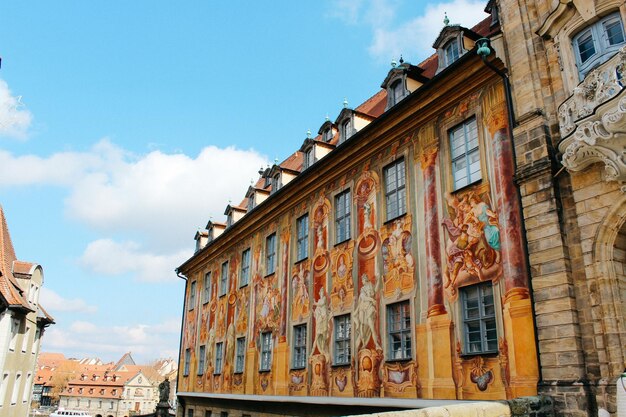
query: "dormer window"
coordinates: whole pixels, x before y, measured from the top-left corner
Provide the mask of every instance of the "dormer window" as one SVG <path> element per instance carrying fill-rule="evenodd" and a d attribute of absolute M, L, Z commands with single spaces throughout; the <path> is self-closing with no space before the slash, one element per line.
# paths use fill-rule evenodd
<path fill-rule="evenodd" d="M 445 66 L 449 66 L 458 59 L 460 55 L 459 51 L 459 47 L 457 39 L 453 39 L 445 45 L 443 49 L 444 51 L 445 62 Z"/>
<path fill-rule="evenodd" d="M 619 13 L 613 13 L 579 32 L 572 41 L 580 77 L 581 81 L 587 73 L 597 66 L 608 60 L 619 48 L 625 41 L 624 30 Z"/>
<path fill-rule="evenodd" d="M 332 140 L 333 136 L 333 129 L 331 128 L 327 128 L 323 133 L 323 139 L 325 142 L 329 142 Z"/>
<path fill-rule="evenodd" d="M 351 133 L 350 119 L 346 119 L 341 123 L 340 128 L 340 133 L 339 142 L 341 143 L 348 139 L 351 135 L 352 131 Z"/>
<path fill-rule="evenodd" d="M 233 218 L 232 211 L 228 214 L 227 219 L 227 227 L 230 227 L 234 223 Z"/>
<path fill-rule="evenodd" d="M 312 146 L 305 151 L 304 156 L 303 165 L 303 169 L 306 169 L 310 167 L 315 162 L 314 147 Z"/>
<path fill-rule="evenodd" d="M 400 102 L 404 97 L 404 84 L 402 79 L 399 79 L 394 82 L 391 85 L 388 92 L 389 96 L 389 107 L 393 106 Z"/>
<path fill-rule="evenodd" d="M 253 192 L 248 198 L 247 210 L 249 211 L 253 209 L 255 206 L 255 196 Z"/>
<path fill-rule="evenodd" d="M 272 192 L 275 192 L 279 190 L 281 186 L 280 179 L 280 173 L 278 173 L 272 177 L 271 178 Z"/>

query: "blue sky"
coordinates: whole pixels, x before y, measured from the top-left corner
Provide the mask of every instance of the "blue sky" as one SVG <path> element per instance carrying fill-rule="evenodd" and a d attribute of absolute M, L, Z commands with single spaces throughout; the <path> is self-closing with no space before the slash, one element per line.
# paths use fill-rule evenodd
<path fill-rule="evenodd" d="M 485 1 L 457 0 L 434 2 L 401 0 L 251 1 L 96 1 L 0 2 L 0 196 L 18 258 L 42 264 L 46 282 L 41 301 L 58 321 L 43 338 L 43 349 L 76 357 L 95 356 L 110 362 L 130 350 L 139 362 L 176 355 L 184 282 L 176 277 L 173 269 L 192 254 L 194 232 L 211 218 L 220 221 L 229 199 L 238 203 L 260 166 L 284 158 L 300 147 L 308 129 L 316 133 L 327 115 L 334 121 L 345 97 L 353 107 L 377 92 L 393 58 L 417 63 L 432 53 L 431 45 L 442 26 L 444 10 L 453 22 L 470 26 L 482 19 Z"/>

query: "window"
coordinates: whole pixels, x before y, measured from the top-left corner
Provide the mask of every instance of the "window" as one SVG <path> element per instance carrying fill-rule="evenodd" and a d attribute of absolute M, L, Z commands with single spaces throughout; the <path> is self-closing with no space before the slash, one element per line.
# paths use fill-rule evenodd
<path fill-rule="evenodd" d="M 4 402 L 9 380 L 9 373 L 4 373 L 0 382 L 0 407 L 4 406 Z"/>
<path fill-rule="evenodd" d="M 32 374 L 28 372 L 27 377 L 25 383 L 24 389 L 23 391 L 22 402 L 25 403 L 27 402 L 31 391 L 30 390 L 32 386 Z"/>
<path fill-rule="evenodd" d="M 254 193 L 248 197 L 247 210 L 249 211 L 251 210 L 256 206 L 255 201 L 255 195 Z"/>
<path fill-rule="evenodd" d="M 400 216 L 406 213 L 406 184 L 405 163 L 403 158 L 396 161 L 384 168 L 386 205 L 386 219 L 390 220 Z"/>
<path fill-rule="evenodd" d="M 193 310 L 195 306 L 195 300 L 196 286 L 196 282 L 195 280 L 191 282 L 189 298 L 189 310 Z"/>
<path fill-rule="evenodd" d="M 389 103 L 390 107 L 395 105 L 404 98 L 404 89 L 403 80 L 399 79 L 392 83 L 389 89 Z"/>
<path fill-rule="evenodd" d="M 332 140 L 333 136 L 333 129 L 331 128 L 327 128 L 323 133 L 323 138 L 325 142 L 329 142 Z"/>
<path fill-rule="evenodd" d="M 229 264 L 227 260 L 226 262 L 222 263 L 220 280 L 219 295 L 223 296 L 227 293 L 228 287 Z"/>
<path fill-rule="evenodd" d="M 41 334 L 41 331 L 38 327 L 35 332 L 35 335 L 33 343 L 31 347 L 31 352 L 32 354 L 36 354 L 39 344 L 39 342 Z"/>
<path fill-rule="evenodd" d="M 457 39 L 453 39 L 446 44 L 443 48 L 444 52 L 445 66 L 449 66 L 458 59 L 460 55 L 459 50 L 459 44 Z"/>
<path fill-rule="evenodd" d="M 271 369 L 272 349 L 272 336 L 271 332 L 265 332 L 261 334 L 261 352 L 260 371 L 268 371 Z"/>
<path fill-rule="evenodd" d="M 212 412 L 210 410 L 206 410 L 205 413 L 205 417 L 212 417 Z"/>
<path fill-rule="evenodd" d="M 13 390 L 11 398 L 11 405 L 15 405 L 17 403 L 17 399 L 20 385 L 21 374 L 17 373 L 15 377 L 15 382 L 13 386 Z"/>
<path fill-rule="evenodd" d="M 491 283 L 488 282 L 467 287 L 461 289 L 461 296 L 463 316 L 464 342 L 464 353 L 471 354 L 491 353 L 497 351 L 497 337 L 493 291 Z"/>
<path fill-rule="evenodd" d="M 387 306 L 388 332 L 388 342 L 389 344 L 388 359 L 393 360 L 411 359 L 411 329 L 410 306 L 409 300 L 397 303 L 393 304 Z"/>
<path fill-rule="evenodd" d="M 244 371 L 245 351 L 245 337 L 241 337 L 236 339 L 236 343 L 235 366 L 235 373 L 241 373 Z"/>
<path fill-rule="evenodd" d="M 220 417 L 228 417 L 228 412 L 224 411 L 220 412 Z"/>
<path fill-rule="evenodd" d="M 306 350 L 307 336 L 307 331 L 306 324 L 294 326 L 293 341 L 293 360 L 292 369 L 301 369 L 305 368 L 306 364 L 307 354 Z"/>
<path fill-rule="evenodd" d="M 204 281 L 203 286 L 203 303 L 207 303 L 210 301 L 211 295 L 211 273 L 210 271 L 205 273 Z"/>
<path fill-rule="evenodd" d="M 199 348 L 198 368 L 197 373 L 200 376 L 204 374 L 205 368 L 205 352 L 206 350 L 205 345 L 201 345 Z"/>
<path fill-rule="evenodd" d="M 616 52 L 625 41 L 624 31 L 619 13 L 613 13 L 581 31 L 573 39 L 573 47 L 576 57 L 580 78 L 581 80 L 592 69 L 609 59 L 613 52 Z"/>
<path fill-rule="evenodd" d="M 351 340 L 351 327 L 350 314 L 334 317 L 334 360 L 335 364 L 340 365 L 350 364 L 351 356 L 350 344 Z"/>
<path fill-rule="evenodd" d="M 335 222 L 336 244 L 347 240 L 351 238 L 351 194 L 349 189 L 348 189 L 335 196 Z"/>
<path fill-rule="evenodd" d="M 315 161 L 314 152 L 314 147 L 309 147 L 305 152 L 303 164 L 303 168 L 306 169 L 313 165 Z"/>
<path fill-rule="evenodd" d="M 215 363 L 214 374 L 221 374 L 222 370 L 223 360 L 223 342 L 220 342 L 216 344 L 215 349 Z"/>
<path fill-rule="evenodd" d="M 350 119 L 348 119 L 341 123 L 340 137 L 339 139 L 340 143 L 343 142 L 348 139 L 351 135 Z"/>
<path fill-rule="evenodd" d="M 280 179 L 280 173 L 277 174 L 271 178 L 272 190 L 272 192 L 274 192 L 278 191 L 281 187 L 282 185 Z"/>
<path fill-rule="evenodd" d="M 242 287 L 248 285 L 250 276 L 250 270 L 251 252 L 249 248 L 242 252 L 241 261 L 241 266 L 240 281 L 239 285 Z"/>
<path fill-rule="evenodd" d="M 19 332 L 20 323 L 18 319 L 12 319 L 11 322 L 11 337 L 9 345 L 9 350 L 14 351 L 16 347 L 17 341 L 17 336 Z"/>
<path fill-rule="evenodd" d="M 184 370 L 183 375 L 186 376 L 190 375 L 189 374 L 189 370 L 191 357 L 191 349 L 189 348 L 185 351 Z"/>
<path fill-rule="evenodd" d="M 273 233 L 266 238 L 266 275 L 274 274 L 276 267 L 276 235 L 277 234 Z"/>
<path fill-rule="evenodd" d="M 473 118 L 450 130 L 450 141 L 452 164 L 452 168 L 454 183 L 454 190 L 457 190 L 469 184 L 479 181 L 482 177 L 480 163 L 480 157 L 476 119 Z"/>
<path fill-rule="evenodd" d="M 25 331 L 23 335 L 22 342 L 21 352 L 24 353 L 26 352 L 28 345 L 29 336 L 30 332 L 30 327 L 28 326 L 27 325 Z"/>
<path fill-rule="evenodd" d="M 187 412 L 187 417 L 194 417 L 194 410 L 192 409 L 188 409 Z"/>
<path fill-rule="evenodd" d="M 300 261 L 308 257 L 308 247 L 309 227 L 309 223 L 308 214 L 306 214 L 301 217 L 297 219 L 296 223 L 297 235 L 297 261 Z"/>

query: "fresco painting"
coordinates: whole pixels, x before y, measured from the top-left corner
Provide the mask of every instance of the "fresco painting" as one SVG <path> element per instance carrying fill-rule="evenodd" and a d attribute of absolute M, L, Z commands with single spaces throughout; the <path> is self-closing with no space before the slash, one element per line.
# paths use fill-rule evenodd
<path fill-rule="evenodd" d="M 349 310 L 353 304 L 354 298 L 353 261 L 354 242 L 351 240 L 333 249 L 331 253 L 331 286 L 330 299 L 331 308 L 333 312 L 341 312 Z"/>
<path fill-rule="evenodd" d="M 393 297 L 396 298 L 413 290 L 414 286 L 414 276 L 415 260 L 413 256 L 411 227 L 412 225 L 411 216 L 407 214 L 401 218 L 397 219 L 381 228 L 381 236 L 382 244 L 381 248 L 383 261 L 383 293 L 386 298 Z"/>
<path fill-rule="evenodd" d="M 449 218 L 444 219 L 442 223 L 447 234 L 446 245 L 447 266 L 444 275 L 444 288 L 449 299 L 453 302 L 457 297 L 459 287 L 485 281 L 497 282 L 502 275 L 500 235 L 500 228 L 498 214 L 492 210 L 489 193 L 478 188 L 474 188 L 462 194 L 445 194 Z"/>
<path fill-rule="evenodd" d="M 309 292 L 311 276 L 310 271 L 310 261 L 304 261 L 294 266 L 292 270 L 291 287 L 292 294 L 291 313 L 291 320 L 295 322 L 300 322 L 309 316 L 310 310 L 310 296 Z"/>

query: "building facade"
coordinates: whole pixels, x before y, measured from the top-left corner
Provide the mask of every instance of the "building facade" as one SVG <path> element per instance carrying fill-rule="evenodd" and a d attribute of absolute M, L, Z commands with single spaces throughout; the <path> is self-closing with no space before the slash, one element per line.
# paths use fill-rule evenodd
<path fill-rule="evenodd" d="M 30 408 L 33 382 L 42 335 L 46 327 L 54 322 L 39 303 L 39 296 L 43 281 L 43 271 L 41 265 L 17 260 L 2 207 L 0 207 L 0 416 L 27 416 Z"/>
<path fill-rule="evenodd" d="M 206 233 L 196 234 L 197 252 L 177 270 L 187 280 L 178 379 L 179 415 L 187 417 L 218 411 L 237 415 L 338 415 L 372 410 L 421 407 L 453 400 L 503 400 L 540 394 L 553 399 L 556 415 L 594 415 L 605 411 L 616 414 L 615 385 L 624 367 L 626 284 L 626 200 L 624 196 L 626 129 L 622 75 L 626 66 L 623 1 L 491 1 L 485 7 L 490 16 L 471 29 L 447 23 L 433 45 L 437 53 L 418 65 L 395 63 L 378 93 L 354 110 L 345 105 L 334 122 L 328 120 L 284 162 L 267 168 L 239 205 L 226 207 L 226 225 L 209 222 Z"/>

